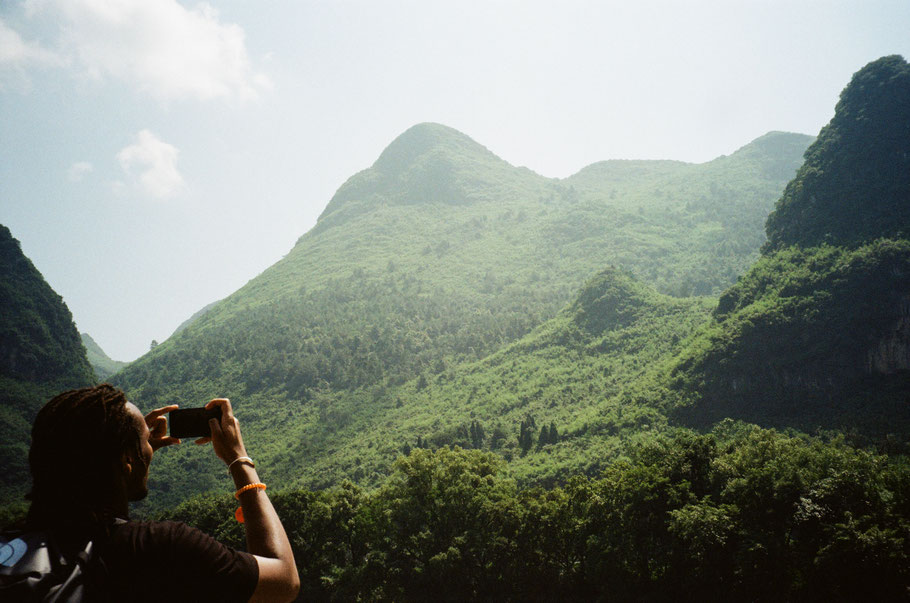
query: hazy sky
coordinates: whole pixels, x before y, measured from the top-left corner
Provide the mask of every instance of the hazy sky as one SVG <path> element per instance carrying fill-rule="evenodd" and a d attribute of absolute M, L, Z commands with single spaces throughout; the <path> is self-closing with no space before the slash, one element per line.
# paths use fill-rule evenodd
<path fill-rule="evenodd" d="M 592 162 L 613 158 L 662 158 L 701 162 L 731 152 L 772 129 L 815 134 L 830 119 L 840 91 L 863 64 L 889 53 L 910 57 L 910 1 L 721 1 L 529 2 L 336 1 L 0 0 L 0 218 L 73 313 L 79 330 L 89 332 L 113 359 L 134 360 L 204 305 L 228 295 L 286 254 L 298 237 L 310 229 L 336 189 L 353 173 L 370 166 L 385 146 L 414 123 L 434 120 L 462 131 L 514 165 L 524 165 L 548 177 L 566 177 Z"/>

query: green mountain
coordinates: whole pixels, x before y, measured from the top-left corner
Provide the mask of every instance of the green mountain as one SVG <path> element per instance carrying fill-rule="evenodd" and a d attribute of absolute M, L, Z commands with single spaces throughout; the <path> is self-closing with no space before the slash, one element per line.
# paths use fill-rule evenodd
<path fill-rule="evenodd" d="M 806 161 L 767 220 L 768 241 L 761 259 L 731 288 L 722 295 L 712 321 L 669 370 L 671 387 L 678 395 L 678 417 L 703 425 L 730 416 L 767 425 L 794 426 L 801 429 L 834 428 L 881 438 L 893 433 L 903 439 L 910 435 L 910 230 L 910 68 L 900 57 L 884 57 L 858 71 L 843 92 L 834 117 L 806 153 Z"/>
<path fill-rule="evenodd" d="M 126 366 L 127 362 L 112 360 L 94 340 L 88 333 L 80 333 L 81 340 L 86 350 L 88 361 L 92 366 L 98 380 L 103 381 Z"/>
<path fill-rule="evenodd" d="M 20 499 L 30 483 L 27 456 L 32 421 L 39 408 L 54 395 L 63 390 L 90 385 L 94 382 L 94 376 L 71 315 L 61 297 L 55 293 L 29 259 L 23 254 L 19 243 L 5 226 L 0 225 L 0 307 L 4 308 L 0 316 L 0 494 L 0 502 L 5 503 Z"/>
<path fill-rule="evenodd" d="M 797 169 L 811 137 L 773 132 L 730 155 L 701 165 L 660 161 L 604 162 L 563 180 L 547 179 L 523 168 L 514 168 L 468 137 L 442 125 L 421 123 L 395 139 L 370 168 L 353 176 L 339 189 L 316 224 L 283 259 L 113 378 L 145 409 L 171 402 L 197 406 L 216 394 L 231 397 L 252 439 L 270 443 L 258 456 L 290 482 L 326 485 L 348 476 L 364 483 L 379 483 L 403 444 L 390 433 L 372 453 L 383 461 L 369 464 L 335 458 L 357 433 L 353 426 L 384 434 L 393 421 L 386 416 L 404 403 L 412 382 L 429 381 L 459 363 L 480 361 L 554 316 L 577 295 L 578 288 L 607 265 L 617 265 L 663 294 L 715 293 L 729 285 L 756 256 L 763 240 L 761 221 Z M 217 487 L 207 465 L 190 450 L 163 450 L 166 464 L 194 476 L 186 486 L 162 480 L 163 501 L 181 500 L 188 492 Z"/>

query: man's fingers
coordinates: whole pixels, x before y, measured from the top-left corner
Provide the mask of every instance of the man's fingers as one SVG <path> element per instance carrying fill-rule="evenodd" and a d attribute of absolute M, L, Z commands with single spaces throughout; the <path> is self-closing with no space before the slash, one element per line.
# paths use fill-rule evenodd
<path fill-rule="evenodd" d="M 147 424 L 152 432 L 161 431 L 166 431 L 167 422 L 166 418 L 159 416 L 154 418 L 150 421 L 147 420 Z"/>
<path fill-rule="evenodd" d="M 203 437 L 196 440 L 195 439 L 195 444 L 199 445 L 203 445 L 208 443 L 213 439 L 210 437 Z"/>
<path fill-rule="evenodd" d="M 145 417 L 146 421 L 157 419 L 170 412 L 178 408 L 178 404 L 173 404 L 167 406 L 156 409 L 148 413 Z"/>
<path fill-rule="evenodd" d="M 167 437 L 159 438 L 151 442 L 152 446 L 156 450 L 167 446 L 180 444 L 181 440 L 174 437 L 169 436 Z"/>
<path fill-rule="evenodd" d="M 222 411 L 222 418 L 233 419 L 233 414 L 232 407 L 228 398 L 215 398 L 206 404 L 205 409 L 210 410 L 216 406 L 220 406 Z"/>

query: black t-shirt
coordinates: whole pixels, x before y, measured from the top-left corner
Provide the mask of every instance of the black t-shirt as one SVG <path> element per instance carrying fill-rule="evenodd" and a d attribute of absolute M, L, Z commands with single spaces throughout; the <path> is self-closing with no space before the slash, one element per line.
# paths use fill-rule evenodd
<path fill-rule="evenodd" d="M 179 522 L 167 521 L 138 521 L 119 524 L 112 527 L 110 538 L 100 543 L 98 554 L 106 569 L 105 581 L 109 599 L 113 601 L 169 603 L 184 601 L 247 602 L 254 591 L 259 577 L 258 564 L 252 555 L 226 547 L 203 532 Z"/>

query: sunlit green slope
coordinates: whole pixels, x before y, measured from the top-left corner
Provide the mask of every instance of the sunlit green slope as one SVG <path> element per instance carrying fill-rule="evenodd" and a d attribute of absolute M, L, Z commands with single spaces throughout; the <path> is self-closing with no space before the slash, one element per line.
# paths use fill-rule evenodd
<path fill-rule="evenodd" d="M 834 117 L 806 153 L 807 160 L 767 220 L 768 241 L 763 256 L 739 282 L 722 295 L 713 321 L 669 369 L 668 380 L 681 420 L 704 424 L 729 415 L 768 425 L 837 428 L 881 438 L 893 433 L 903 443 L 910 434 L 910 113 L 910 66 L 900 57 L 881 58 L 858 71 L 843 92 Z"/>
<path fill-rule="evenodd" d="M 528 335 L 480 361 L 457 364 L 434 375 L 417 378 L 390 393 L 395 403 L 368 410 L 370 399 L 336 396 L 330 407 L 347 418 L 343 425 L 328 421 L 300 425 L 293 440 L 298 442 L 289 458 L 313 458 L 311 470 L 320 478 L 309 480 L 317 486 L 328 485 L 337 474 L 368 482 L 377 481 L 391 459 L 415 447 L 438 448 L 446 445 L 495 451 L 512 463 L 513 473 L 524 483 L 554 484 L 576 473 L 595 474 L 628 448 L 629 442 L 666 429 L 667 419 L 651 405 L 625 403 L 621 395 L 628 385 L 648 374 L 652 364 L 673 354 L 691 332 L 708 320 L 714 298 L 674 298 L 660 294 L 619 269 L 609 268 L 594 276 L 561 312 Z M 313 454 L 326 449 L 331 454 Z"/>
<path fill-rule="evenodd" d="M 730 156 L 697 165 L 674 162 L 609 162 L 589 167 L 571 178 L 556 181 L 510 165 L 464 135 L 442 125 L 421 123 L 394 140 L 372 167 L 348 179 L 330 202 L 317 223 L 282 260 L 115 377 L 143 408 L 174 401 L 197 405 L 213 395 L 231 396 L 253 439 L 267 436 L 272 444 L 263 454 L 263 462 L 307 483 L 327 483 L 366 472 L 356 467 L 316 471 L 313 467 L 346 443 L 326 439 L 364 415 L 386 424 L 385 411 L 398 405 L 397 388 L 423 375 L 428 380 L 458 363 L 477 361 L 526 334 L 567 305 L 584 282 L 607 265 L 615 264 L 666 294 L 720 292 L 755 257 L 762 241 L 761 220 L 799 165 L 810 136 L 775 133 L 763 137 Z M 192 484 L 161 483 L 174 497 L 216 486 L 192 450 L 164 451 L 173 458 L 175 473 L 193 475 Z"/>
<path fill-rule="evenodd" d="M 54 394 L 63 390 L 92 384 L 94 376 L 71 315 L 61 297 L 53 291 L 29 259 L 23 254 L 19 243 L 5 226 L 0 225 L 0 354 L 0 504 L 20 499 L 28 487 L 29 479 L 27 456 L 32 421 L 38 409 Z"/>

